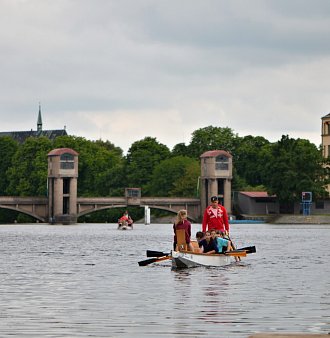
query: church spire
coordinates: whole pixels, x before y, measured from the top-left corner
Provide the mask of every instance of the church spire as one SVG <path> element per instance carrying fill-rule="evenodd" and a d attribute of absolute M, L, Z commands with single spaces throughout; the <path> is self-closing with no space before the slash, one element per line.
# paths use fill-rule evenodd
<path fill-rule="evenodd" d="M 40 131 L 42 131 L 42 125 L 41 110 L 41 106 L 39 101 L 39 109 L 38 118 L 37 125 L 37 129 L 38 133 Z"/>

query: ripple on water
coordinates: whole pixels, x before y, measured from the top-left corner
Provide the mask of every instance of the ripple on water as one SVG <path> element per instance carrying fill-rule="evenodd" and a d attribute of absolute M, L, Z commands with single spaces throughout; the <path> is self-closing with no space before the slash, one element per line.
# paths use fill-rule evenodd
<path fill-rule="evenodd" d="M 330 329 L 329 307 L 330 303 L 330 269 L 328 261 L 329 226 L 315 226 L 313 233 L 318 239 L 318 249 L 314 254 L 305 243 L 306 235 L 310 236 L 310 227 L 300 226 L 292 227 L 260 224 L 256 225 L 234 225 L 231 234 L 237 246 L 257 245 L 257 253 L 249 256 L 241 262 L 222 268 L 200 268 L 172 271 L 168 261 L 139 268 L 137 262 L 144 259 L 146 249 L 168 252 L 172 244 L 172 225 L 137 225 L 133 231 L 118 231 L 115 224 L 84 224 L 76 226 L 19 225 L 13 226 L 0 226 L 1 243 L 0 250 L 0 312 L 1 317 L 0 326 L 1 336 L 40 337 L 193 337 L 219 336 L 243 338 L 254 332 L 294 332 L 327 333 Z M 193 225 L 194 234 L 201 225 Z"/>

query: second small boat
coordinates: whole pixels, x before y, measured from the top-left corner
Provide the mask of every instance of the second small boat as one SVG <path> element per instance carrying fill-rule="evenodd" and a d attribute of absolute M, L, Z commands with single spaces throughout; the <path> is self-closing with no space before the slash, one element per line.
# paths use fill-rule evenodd
<path fill-rule="evenodd" d="M 116 229 L 121 230 L 132 230 L 133 228 L 133 223 L 130 223 L 126 220 L 119 220 L 118 223 L 118 228 Z"/>

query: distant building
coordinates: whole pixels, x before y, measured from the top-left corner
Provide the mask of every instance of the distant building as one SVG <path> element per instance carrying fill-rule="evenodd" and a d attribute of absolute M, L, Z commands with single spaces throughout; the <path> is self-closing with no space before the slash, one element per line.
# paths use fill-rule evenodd
<path fill-rule="evenodd" d="M 234 192 L 234 199 L 233 203 L 236 213 L 244 217 L 248 215 L 265 215 L 281 213 L 301 214 L 303 212 L 302 207 L 303 203 L 300 201 L 296 201 L 292 206 L 292 210 L 284 213 L 275 195 L 270 196 L 265 192 L 247 192 L 241 191 L 239 192 Z M 330 158 L 330 112 L 328 114 L 322 117 L 321 133 L 322 141 L 322 153 L 324 158 Z M 313 214 L 328 214 L 330 209 L 330 199 L 328 198 L 318 198 L 311 202 L 310 211 Z M 330 185 L 327 185 L 326 189 L 329 194 L 330 192 Z"/>
<path fill-rule="evenodd" d="M 322 144 L 323 156 L 325 157 L 329 157 L 330 155 L 330 113 L 321 118 L 322 122 L 321 133 L 322 140 Z"/>
<path fill-rule="evenodd" d="M 37 124 L 37 130 L 23 131 L 22 131 L 0 132 L 0 137 L 8 136 L 22 144 L 28 137 L 39 137 L 43 136 L 49 138 L 47 139 L 53 140 L 58 137 L 60 136 L 64 136 L 68 135 L 65 128 L 64 129 L 54 130 L 44 130 L 43 131 L 42 126 L 41 107 L 39 104 L 39 108 Z"/>
<path fill-rule="evenodd" d="M 260 191 L 251 191 L 253 192 L 245 191 L 234 192 L 234 206 L 240 215 L 261 215 L 278 214 L 280 209 L 278 200 L 276 195 L 270 195 L 266 192 Z"/>
<path fill-rule="evenodd" d="M 330 113 L 321 118 L 322 122 L 321 132 L 322 142 L 322 153 L 324 158 L 329 158 L 330 156 Z M 326 188 L 327 192 L 330 193 L 330 183 Z"/>

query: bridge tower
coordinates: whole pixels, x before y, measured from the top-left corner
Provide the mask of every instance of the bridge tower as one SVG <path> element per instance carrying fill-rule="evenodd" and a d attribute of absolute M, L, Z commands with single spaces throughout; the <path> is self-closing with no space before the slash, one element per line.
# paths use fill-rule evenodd
<path fill-rule="evenodd" d="M 204 153 L 200 156 L 201 160 L 201 210 L 202 212 L 210 203 L 211 196 L 218 196 L 222 205 L 224 205 L 229 215 L 231 212 L 231 191 L 232 169 L 232 155 L 225 151 L 221 150 L 212 150 Z"/>
<path fill-rule="evenodd" d="M 49 223 L 54 224 L 72 224 L 77 222 L 77 189 L 78 167 L 78 153 L 72 149 L 68 148 L 57 148 L 48 153 L 48 179 Z"/>

